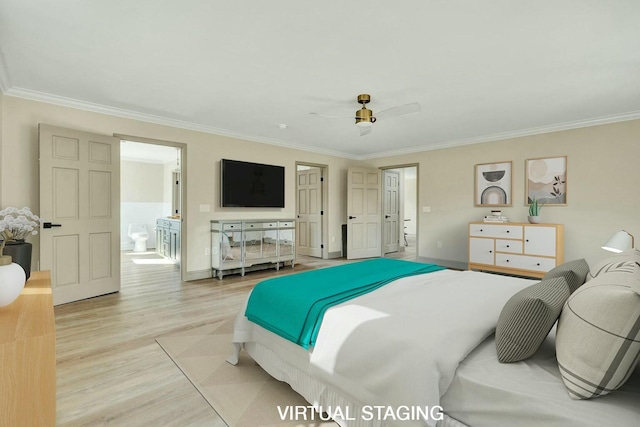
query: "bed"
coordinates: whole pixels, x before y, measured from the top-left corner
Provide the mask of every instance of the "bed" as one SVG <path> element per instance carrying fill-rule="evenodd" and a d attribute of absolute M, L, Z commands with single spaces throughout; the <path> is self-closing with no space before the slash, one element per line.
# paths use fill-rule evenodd
<path fill-rule="evenodd" d="M 520 425 L 597 426 L 608 425 L 636 425 L 640 417 L 640 373 L 636 369 L 640 348 L 633 347 L 628 372 L 621 385 L 607 395 L 585 400 L 571 398 L 561 376 L 556 358 L 556 330 L 546 330 L 542 342 L 531 357 L 512 363 L 501 363 L 498 359 L 494 332 L 510 302 L 542 281 L 471 271 L 443 270 L 411 274 L 331 306 L 321 315 L 316 337 L 306 347 L 271 331 L 269 326 L 250 321 L 246 315 L 250 296 L 236 318 L 233 341 L 236 351 L 228 360 L 236 364 L 238 352 L 243 349 L 274 378 L 285 382 L 321 412 L 328 413 L 340 426 L 442 426 L 446 427 Z M 560 268 L 556 273 L 566 283 L 564 270 Z M 637 315 L 640 319 L 640 295 L 632 294 L 639 298 Z M 301 285 L 305 284 L 304 273 L 300 273 Z"/>

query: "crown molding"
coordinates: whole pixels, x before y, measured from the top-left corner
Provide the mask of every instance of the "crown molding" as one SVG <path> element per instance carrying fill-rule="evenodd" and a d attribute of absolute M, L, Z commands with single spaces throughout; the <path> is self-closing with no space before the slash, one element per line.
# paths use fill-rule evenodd
<path fill-rule="evenodd" d="M 359 158 L 356 160 L 363 160 L 429 151 L 460 146 L 503 140 L 535 135 L 601 125 L 627 121 L 640 119 L 640 111 L 634 111 L 618 115 L 606 116 L 591 119 L 567 122 L 551 125 L 532 128 L 509 132 L 498 133 L 489 135 L 471 138 L 441 142 L 435 145 L 422 146 L 401 150 L 396 150 L 376 153 Z"/>
<path fill-rule="evenodd" d="M 355 159 L 352 154 L 289 143 L 274 139 L 261 137 L 254 135 L 241 133 L 205 125 L 123 109 L 78 100 L 22 88 L 10 88 L 3 92 L 9 96 L 51 104 L 118 117 L 183 129 L 221 136 L 229 137 L 272 145 L 281 147 L 343 158 Z"/>
<path fill-rule="evenodd" d="M 96 104 L 69 98 L 21 88 L 14 88 L 9 86 L 2 56 L 0 50 L 0 87 L 5 95 L 72 108 L 113 116 L 210 134 L 234 138 L 308 152 L 360 161 L 435 150 L 529 136 L 606 124 L 640 119 L 640 110 L 617 115 L 605 116 L 591 119 L 560 123 L 551 125 L 457 140 L 443 141 L 434 145 L 416 147 L 400 150 L 395 150 L 373 153 L 369 155 L 356 155 L 344 152 L 323 149 L 284 142 L 279 140 L 241 133 L 185 121 Z"/>

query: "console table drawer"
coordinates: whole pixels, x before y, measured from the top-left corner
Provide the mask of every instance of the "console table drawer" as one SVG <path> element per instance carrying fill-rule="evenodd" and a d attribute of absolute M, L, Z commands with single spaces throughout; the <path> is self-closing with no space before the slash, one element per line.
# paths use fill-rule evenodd
<path fill-rule="evenodd" d="M 223 223 L 222 226 L 222 230 L 225 231 L 238 231 L 242 230 L 242 224 L 240 223 Z"/>

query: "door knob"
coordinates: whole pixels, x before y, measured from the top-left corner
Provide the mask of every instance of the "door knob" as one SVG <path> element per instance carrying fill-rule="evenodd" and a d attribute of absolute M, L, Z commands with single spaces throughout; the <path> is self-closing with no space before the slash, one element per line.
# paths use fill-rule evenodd
<path fill-rule="evenodd" d="M 356 219 L 356 217 L 354 216 L 349 216 L 348 219 Z"/>
<path fill-rule="evenodd" d="M 385 215 L 385 218 L 390 218 L 390 215 Z"/>
<path fill-rule="evenodd" d="M 43 224 L 43 228 L 61 227 L 63 225 L 59 224 L 53 224 L 50 222 L 44 222 Z"/>

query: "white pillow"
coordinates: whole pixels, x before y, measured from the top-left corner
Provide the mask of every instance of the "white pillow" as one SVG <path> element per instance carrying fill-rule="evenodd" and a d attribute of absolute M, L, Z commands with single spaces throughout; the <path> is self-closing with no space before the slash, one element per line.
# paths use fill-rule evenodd
<path fill-rule="evenodd" d="M 633 290 L 640 288 L 640 267 L 636 263 L 633 268 L 601 273 L 576 290 L 566 302 L 558 323 L 556 339 L 556 353 L 562 379 L 572 399 L 587 399 L 608 394 L 622 386 L 634 370 L 640 358 L 640 295 Z"/>

